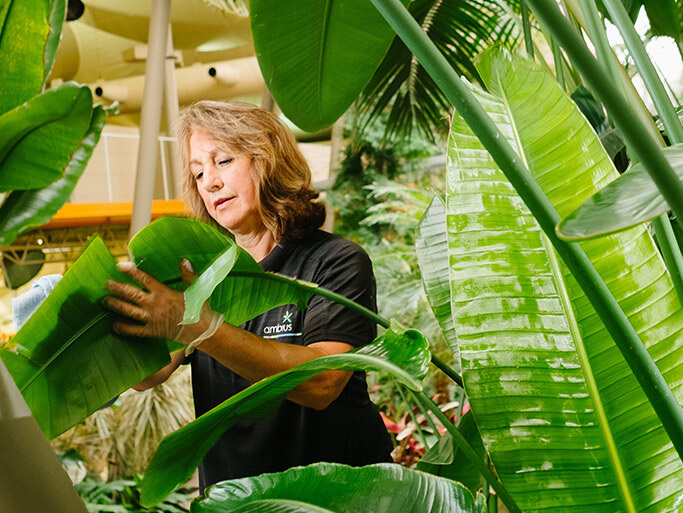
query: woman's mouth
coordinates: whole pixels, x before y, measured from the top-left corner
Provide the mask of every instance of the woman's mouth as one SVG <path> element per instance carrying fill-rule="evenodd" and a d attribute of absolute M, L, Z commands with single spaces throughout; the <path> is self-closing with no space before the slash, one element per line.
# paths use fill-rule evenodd
<path fill-rule="evenodd" d="M 234 197 L 229 197 L 227 198 L 221 198 L 215 201 L 214 203 L 214 207 L 217 211 L 221 209 L 221 207 L 225 207 Z"/>

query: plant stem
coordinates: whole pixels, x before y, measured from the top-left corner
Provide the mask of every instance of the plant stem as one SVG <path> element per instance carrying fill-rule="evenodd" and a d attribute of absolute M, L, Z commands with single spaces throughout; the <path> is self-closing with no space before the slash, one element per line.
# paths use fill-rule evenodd
<path fill-rule="evenodd" d="M 655 231 L 655 235 L 658 243 L 665 263 L 670 273 L 673 284 L 677 292 L 680 303 L 683 305 L 683 256 L 677 241 L 670 221 L 667 214 L 663 214 L 652 221 Z"/>
<path fill-rule="evenodd" d="M 389 328 L 391 322 L 371 310 L 339 294 L 314 284 L 274 273 L 238 272 L 231 272 L 228 276 L 237 277 L 246 277 L 259 279 L 263 279 L 293 284 L 302 289 L 313 294 L 319 295 L 358 312 L 385 328 Z"/>
<path fill-rule="evenodd" d="M 409 415 L 416 427 L 417 434 L 419 438 L 420 443 L 426 448 L 428 448 L 426 441 L 426 438 L 409 402 L 405 396 L 401 386 L 397 381 L 392 379 L 395 387 L 397 389 L 402 400 L 405 404 Z"/>
<path fill-rule="evenodd" d="M 432 353 L 431 360 L 434 365 L 438 368 L 460 387 L 464 388 L 462 376 L 440 358 L 436 354 Z"/>
<path fill-rule="evenodd" d="M 683 411 L 667 383 L 607 286 L 581 247 L 575 243 L 565 243 L 558 238 L 555 232 L 555 226 L 560 220 L 559 214 L 533 177 L 483 108 L 465 86 L 440 52 L 428 38 L 399 0 L 371 0 L 454 106 L 486 148 L 494 160 L 522 198 L 576 279 L 623 355 L 671 439 L 679 455 L 683 458 Z"/>
<path fill-rule="evenodd" d="M 672 143 L 683 143 L 683 127 L 660 79 L 650 59 L 642 42 L 620 0 L 603 0 L 605 6 L 608 10 L 614 23 L 618 28 L 642 78 L 657 110 L 666 132 Z"/>
<path fill-rule="evenodd" d="M 607 43 L 606 48 L 611 57 L 609 68 L 615 73 L 618 74 L 619 82 L 625 93 L 627 101 L 635 111 L 638 118 L 648 128 L 652 123 L 652 118 L 643 101 L 625 70 L 622 66 L 612 48 Z M 575 17 L 579 24 L 589 35 L 594 46 L 598 46 L 587 21 L 583 16 L 582 9 L 578 4 L 579 0 L 564 0 L 569 13 Z M 581 30 L 576 30 L 580 40 L 585 44 Z M 659 132 L 652 133 L 656 139 L 660 139 Z M 595 25 L 600 27 L 602 23 Z M 573 56 L 569 56 L 570 60 Z"/>
<path fill-rule="evenodd" d="M 564 78 L 563 66 L 561 50 L 560 46 L 553 40 L 551 38 L 551 43 L 554 60 L 556 79 L 563 91 L 566 91 L 566 86 Z"/>
<path fill-rule="evenodd" d="M 671 208 L 677 216 L 683 218 L 683 185 L 661 151 L 657 140 L 639 120 L 636 114 L 618 89 L 614 87 L 603 67 L 599 64 L 590 52 L 582 39 L 559 10 L 554 0 L 528 0 L 535 15 L 548 29 L 562 46 L 573 61 L 576 68 L 622 131 L 624 137 L 629 143 Z M 683 445 L 683 428 L 681 442 Z"/>
<path fill-rule="evenodd" d="M 495 494 L 490 494 L 488 500 L 488 513 L 498 513 L 498 502 L 497 495 Z"/>
<path fill-rule="evenodd" d="M 434 434 L 437 438 L 437 443 L 440 435 L 437 427 L 431 414 L 429 410 L 424 409 L 420 403 L 418 403 L 418 407 L 424 416 L 426 420 L 432 429 Z M 427 446 L 426 441 L 422 444 L 426 447 L 424 448 L 430 448 Z M 417 425 L 417 420 L 415 420 L 415 421 Z M 399 389 L 400 391 L 400 384 Z"/>
<path fill-rule="evenodd" d="M 477 469 L 496 492 L 511 513 L 522 513 L 497 477 L 491 471 L 486 463 L 482 460 L 456 427 L 436 405 L 422 392 L 418 392 L 409 390 L 417 402 L 425 409 L 432 411 L 450 434 L 453 440 L 468 459 Z"/>
<path fill-rule="evenodd" d="M 525 44 L 525 48 L 528 55 L 533 61 L 534 58 L 534 48 L 532 36 L 531 27 L 529 16 L 530 14 L 528 8 L 526 4 L 526 0 L 520 0 L 521 18 L 522 18 L 524 38 Z"/>
<path fill-rule="evenodd" d="M 621 65 L 610 47 L 601 17 L 598 11 L 594 0 L 579 0 L 580 8 L 585 20 L 587 31 L 595 47 L 598 56 L 598 60 L 604 64 L 612 75 L 618 88 L 620 86 L 620 92 L 624 92 L 620 78 L 620 74 L 619 69 Z"/>

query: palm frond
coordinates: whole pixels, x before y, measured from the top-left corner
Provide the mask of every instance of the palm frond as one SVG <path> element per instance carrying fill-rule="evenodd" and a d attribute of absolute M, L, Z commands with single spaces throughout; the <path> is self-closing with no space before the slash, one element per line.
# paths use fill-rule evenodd
<path fill-rule="evenodd" d="M 438 87 L 399 38 L 396 38 L 378 69 L 358 99 L 356 109 L 356 128 L 363 131 L 387 107 L 391 106 L 383 140 L 407 138 L 416 130 L 433 142 L 440 134 L 446 134 L 448 127 L 447 115 L 451 108 L 450 104 Z M 472 62 L 473 58 L 491 44 L 496 43 L 513 47 L 517 39 L 516 25 L 510 15 L 494 0 L 414 0 L 408 9 L 458 74 L 462 75 L 481 83 L 481 79 Z"/>
<path fill-rule="evenodd" d="M 58 450 L 74 449 L 83 456 L 89 473 L 97 475 L 106 480 L 110 480 L 125 475 L 136 475 L 144 470 L 161 440 L 168 434 L 182 427 L 194 418 L 192 403 L 190 369 L 183 365 L 165 383 L 143 392 L 128 391 L 121 395 L 117 406 L 104 408 L 96 412 L 81 423 L 52 441 L 53 447 Z"/>
<path fill-rule="evenodd" d="M 205 3 L 220 9 L 224 11 L 233 13 L 237 14 L 241 16 L 249 16 L 249 7 L 248 0 L 203 0 Z"/>

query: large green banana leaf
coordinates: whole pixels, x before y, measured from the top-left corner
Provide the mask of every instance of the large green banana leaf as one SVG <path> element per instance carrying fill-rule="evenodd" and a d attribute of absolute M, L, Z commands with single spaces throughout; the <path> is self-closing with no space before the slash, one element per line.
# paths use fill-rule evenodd
<path fill-rule="evenodd" d="M 9 194 L 0 208 L 0 245 L 10 244 L 19 234 L 48 222 L 53 215 L 58 211 L 71 194 L 84 170 L 98 140 L 105 122 L 106 115 L 104 109 L 98 105 L 94 110 L 88 131 L 83 139 L 81 146 L 74 152 L 62 178 L 42 189 L 15 191 Z"/>
<path fill-rule="evenodd" d="M 452 311 L 459 344 L 465 385 L 474 416 L 500 479 L 523 511 L 673 511 L 683 498 L 683 465 L 639 385 L 578 284 L 556 256 L 525 205 L 461 117 L 455 113 L 449 145 L 447 216 Z M 493 50 L 482 56 L 478 68 L 491 94 L 472 86 L 473 93 L 519 154 L 561 215 L 567 214 L 618 175 L 591 127 L 553 79 L 529 59 Z M 683 312 L 660 256 L 644 225 L 621 233 L 581 244 L 625 312 L 678 398 L 683 398 Z"/>
<path fill-rule="evenodd" d="M 285 115 L 301 129 L 312 132 L 331 125 L 346 111 L 373 75 L 393 40 L 394 33 L 373 5 L 365 0 L 324 0 L 313 2 L 306 0 L 292 0 L 285 2 L 275 2 L 268 0 L 250 0 L 251 28 L 256 54 L 266 85 Z"/>
<path fill-rule="evenodd" d="M 0 349 L 0 355 L 41 428 L 48 438 L 53 438 L 80 422 L 108 401 L 162 367 L 170 361 L 165 342 L 156 340 L 140 340 L 120 336 L 112 331 L 113 315 L 101 305 L 101 299 L 108 294 L 105 284 L 107 279 L 128 280 L 127 276 L 116 269 L 114 258 L 110 255 L 101 239 L 95 238 L 39 308 L 22 327 L 13 339 L 16 346 L 16 353 Z"/>
<path fill-rule="evenodd" d="M 352 512 L 396 513 L 469 513 L 480 512 L 470 492 L 457 482 L 390 464 L 378 464 L 357 468 L 331 463 L 317 463 L 304 467 L 297 467 L 280 473 L 263 475 L 219 483 L 207 489 L 206 496 L 197 499 L 192 503 L 191 513 L 223 513 L 239 511 L 283 512 L 322 511 L 341 513 Z M 294 501 L 303 509 L 285 509 L 283 505 L 291 505 Z M 284 509 L 275 509 L 280 501 Z M 254 509 L 248 509 L 251 504 L 259 506 Z"/>
<path fill-rule="evenodd" d="M 115 334 L 111 329 L 114 315 L 100 304 L 103 297 L 108 294 L 105 284 L 108 279 L 131 282 L 128 276 L 116 269 L 114 260 L 100 239 L 96 238 L 58 284 L 50 295 L 16 335 L 17 353 L 0 350 L 0 355 L 17 383 L 33 414 L 48 438 L 57 436 L 84 419 L 108 401 L 159 369 L 169 361 L 167 345 L 159 340 L 137 340 Z M 186 219 L 162 218 L 145 227 L 131 241 L 129 248 L 142 269 L 158 279 L 178 288 L 184 288 L 178 266 L 180 258 L 188 258 L 199 274 L 198 280 L 225 251 L 235 247 L 234 242 L 204 223 Z M 239 324 L 276 306 L 292 303 L 305 306 L 308 293 L 299 291 L 295 280 L 264 279 L 267 275 L 248 254 L 240 250 L 240 265 L 253 271 L 249 277 L 227 278 L 217 284 L 212 297 L 212 306 L 225 314 L 226 321 Z"/>
<path fill-rule="evenodd" d="M 266 499 L 253 501 L 246 504 L 235 509 L 229 509 L 233 513 L 335 513 L 331 511 L 332 510 L 320 508 L 309 503 L 303 503 L 298 501 L 294 501 L 273 499 Z"/>
<path fill-rule="evenodd" d="M 92 115 L 92 94 L 88 86 L 80 86 L 74 83 L 65 83 L 59 87 L 38 95 L 0 116 L 0 191 L 33 189 L 45 187 L 62 177 L 72 155 L 80 145 L 90 126 Z"/>
<path fill-rule="evenodd" d="M 187 258 L 200 277 L 185 291 L 186 311 L 184 322 L 196 322 L 202 305 L 210 296 L 212 309 L 224 314 L 227 323 L 239 325 L 256 316 L 277 306 L 294 303 L 300 310 L 306 308 L 310 292 L 296 285 L 298 281 L 264 272 L 256 261 L 230 239 L 209 225 L 188 219 L 166 217 L 155 221 L 135 235 L 129 243 L 129 248 L 141 270 L 148 272 L 161 281 L 180 286 L 179 259 Z"/>
<path fill-rule="evenodd" d="M 426 374 L 430 358 L 428 342 L 418 331 L 404 329 L 393 321 L 390 327 L 372 343 L 350 352 L 315 359 L 276 375 L 265 378 L 227 400 L 184 427 L 166 437 L 159 446 L 143 477 L 141 488 L 141 503 L 149 507 L 161 500 L 177 486 L 189 479 L 202 459 L 224 432 L 242 416 L 261 418 L 273 412 L 287 393 L 296 386 L 327 369 L 348 370 L 380 370 L 391 375 L 398 382 L 412 389 L 421 390 L 421 381 Z"/>
<path fill-rule="evenodd" d="M 0 116 L 41 92 L 51 69 L 66 12 L 66 0 L 3 0 L 0 7 Z"/>
<path fill-rule="evenodd" d="M 43 55 L 43 77 L 44 75 L 43 87 L 47 87 L 47 82 L 52 71 L 57 50 L 61 37 L 62 28 L 67 16 L 68 6 L 68 0 L 50 0 L 51 7 L 49 17 L 49 33 L 46 40 Z"/>
<path fill-rule="evenodd" d="M 448 252 L 448 245 L 446 225 L 446 210 L 443 201 L 438 196 L 433 199 L 428 208 L 429 215 L 424 215 L 418 226 L 416 237 L 416 251 L 424 288 L 431 308 L 441 328 L 444 338 L 458 361 L 459 359 L 459 352 L 456 333 L 451 310 L 451 301 L 449 275 L 449 261 L 443 257 Z"/>

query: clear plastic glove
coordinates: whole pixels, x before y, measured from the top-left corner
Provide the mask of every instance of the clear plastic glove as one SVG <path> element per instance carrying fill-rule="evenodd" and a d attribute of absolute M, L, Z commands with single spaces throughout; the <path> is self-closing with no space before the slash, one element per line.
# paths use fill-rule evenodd
<path fill-rule="evenodd" d="M 187 346 L 203 334 L 209 326 L 213 317 L 210 307 L 205 305 L 199 322 L 191 325 L 179 325 L 183 318 L 185 310 L 184 296 L 182 292 L 171 289 L 148 274 L 136 268 L 132 262 L 120 262 L 117 267 L 141 284 L 147 290 L 143 290 L 132 285 L 109 280 L 106 287 L 115 295 L 105 297 L 102 302 L 105 307 L 119 314 L 125 318 L 114 322 L 113 330 L 123 335 L 138 337 L 162 338 L 179 342 Z M 188 260 L 184 259 L 180 262 L 181 277 L 189 286 L 197 277 Z"/>

